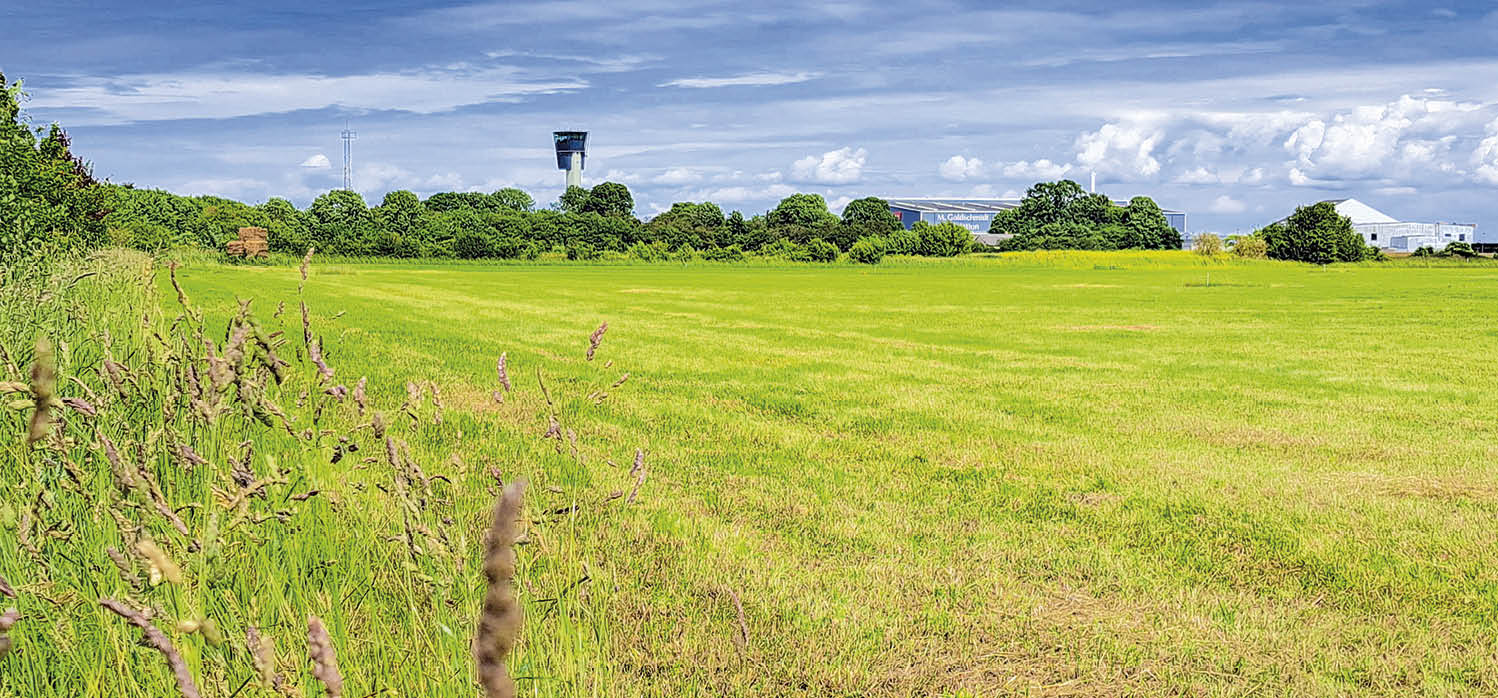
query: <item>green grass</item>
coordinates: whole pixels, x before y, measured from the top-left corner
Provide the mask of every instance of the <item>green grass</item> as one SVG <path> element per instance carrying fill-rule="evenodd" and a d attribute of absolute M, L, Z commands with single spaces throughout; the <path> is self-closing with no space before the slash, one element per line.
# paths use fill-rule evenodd
<path fill-rule="evenodd" d="M 1411 695 L 1490 695 L 1498 691 L 1498 426 L 1498 377 L 1487 358 L 1498 354 L 1498 267 L 1488 263 L 1314 267 L 1158 253 L 1052 253 L 846 266 L 315 264 L 304 294 L 340 383 L 368 375 L 372 399 L 393 415 L 409 379 L 436 382 L 446 404 L 444 423 L 391 418 L 427 473 L 449 477 L 426 521 L 449 532 L 456 551 L 405 563 L 401 510 L 384 491 L 393 478 L 368 430 L 354 432 L 362 451 L 331 465 L 327 439 L 317 449 L 265 428 L 187 427 L 217 467 L 247 432 L 283 467 L 323 493 L 215 558 L 190 552 L 161 523 L 135 511 L 182 556 L 190 583 L 143 592 L 172 618 L 215 617 L 233 640 L 223 649 L 177 633 L 212 695 L 229 695 L 252 675 L 241 644 L 245 624 L 269 628 L 283 649 L 283 668 L 316 696 L 304 655 L 306 613 L 328 619 L 352 695 L 474 696 L 467 646 L 480 595 L 479 536 L 494 490 L 490 470 L 529 481 L 530 543 L 519 550 L 525 632 L 514 665 L 523 695 Z M 72 521 L 72 537 L 46 540 L 39 560 L 17 551 L 13 524 L 0 531 L 0 572 L 22 591 L 15 651 L 0 662 L 0 696 L 159 695 L 172 690 L 160 657 L 133 644 L 139 634 L 91 604 L 123 589 L 102 549 L 125 546 L 114 522 L 85 497 L 62 492 L 34 518 Z M 177 274 L 217 340 L 238 299 L 253 298 L 257 318 L 301 343 L 296 271 L 285 266 L 220 266 L 200 259 Z M 50 467 L 16 443 L 0 456 L 9 523 L 30 505 Z M 208 475 L 168 476 L 195 529 L 209 525 Z M 548 418 L 535 381 L 540 369 L 580 452 L 541 440 Z M 636 447 L 645 450 L 648 475 L 635 504 L 603 500 L 634 485 L 627 472 Z M 517 391 L 501 406 L 490 399 L 497 355 L 506 351 Z M 179 311 L 168 283 L 156 273 L 161 328 Z M 132 320 L 98 318 L 143 361 L 147 339 L 121 339 Z M 597 360 L 582 361 L 589 331 L 609 322 Z M 597 405 L 584 397 L 627 372 L 630 380 Z M 344 405 L 328 417 L 342 434 L 362 421 Z M 24 413 L 0 424 L 21 435 Z M 733 597 L 743 603 L 744 642 Z"/>

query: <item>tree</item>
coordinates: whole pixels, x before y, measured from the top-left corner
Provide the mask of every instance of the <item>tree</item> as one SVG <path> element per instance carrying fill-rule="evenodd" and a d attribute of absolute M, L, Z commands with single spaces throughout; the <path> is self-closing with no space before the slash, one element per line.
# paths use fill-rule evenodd
<path fill-rule="evenodd" d="M 974 235 L 967 229 L 954 223 L 947 222 L 931 225 L 922 221 L 916 223 L 912 229 L 919 237 L 918 251 L 920 255 L 943 257 L 960 255 L 969 251 Z"/>
<path fill-rule="evenodd" d="M 67 134 L 54 123 L 40 142 L 21 118 L 19 104 L 22 94 L 20 83 L 10 84 L 0 73 L 0 260 L 53 250 L 91 249 L 109 243 L 109 231 L 105 219 L 112 207 L 117 188 L 94 179 L 89 164 L 72 154 Z"/>
<path fill-rule="evenodd" d="M 1337 213 L 1334 203 L 1321 202 L 1310 206 L 1300 206 L 1285 222 L 1272 224 L 1254 233 L 1265 239 L 1268 257 L 1274 259 L 1324 264 L 1335 262 L 1361 261 L 1365 254 L 1365 245 L 1361 236 L 1354 231 L 1350 219 Z"/>
<path fill-rule="evenodd" d="M 808 261 L 819 262 L 831 262 L 836 260 L 839 252 L 836 246 L 819 238 L 812 240 L 805 245 L 805 255 Z"/>
<path fill-rule="evenodd" d="M 1209 233 L 1198 233 L 1193 240 L 1193 250 L 1199 255 L 1211 257 L 1222 253 L 1224 246 L 1221 237 L 1215 234 Z"/>
<path fill-rule="evenodd" d="M 589 191 L 581 187 L 575 186 L 569 186 L 559 198 L 554 207 L 556 210 L 568 213 L 581 213 L 589 197 Z"/>
<path fill-rule="evenodd" d="M 619 218 L 629 217 L 633 215 L 634 202 L 631 194 L 625 185 L 613 182 L 604 182 L 594 187 L 588 194 L 581 206 L 581 212 L 597 213 L 601 215 Z M 721 210 L 718 215 L 721 219 Z"/>
<path fill-rule="evenodd" d="M 799 226 L 810 228 L 827 223 L 830 219 L 834 224 L 840 221 L 829 212 L 825 199 L 820 195 L 799 193 L 786 197 L 769 214 L 767 220 L 770 227 L 777 228 L 792 226 Z"/>
<path fill-rule="evenodd" d="M 892 213 L 887 201 L 876 197 L 867 197 L 852 201 L 844 208 L 841 221 L 844 226 L 856 229 L 863 235 L 878 236 L 886 235 L 902 227 L 899 220 Z"/>
<path fill-rule="evenodd" d="M 1180 233 L 1170 226 L 1159 206 L 1150 197 L 1136 196 L 1121 212 L 1121 227 L 1126 233 L 1123 239 L 1116 241 L 1115 248 L 1120 249 L 1180 249 L 1182 245 Z"/>
<path fill-rule="evenodd" d="M 494 206 L 500 209 L 521 212 L 528 212 L 533 210 L 535 205 L 534 199 L 526 192 L 517 188 L 510 187 L 500 189 L 491 194 L 489 198 Z"/>
<path fill-rule="evenodd" d="M 319 248 L 333 253 L 346 254 L 368 254 L 370 246 L 362 236 L 369 226 L 369 212 L 361 195 L 356 192 L 341 189 L 331 191 L 318 197 L 313 202 L 308 211 L 311 222 L 311 242 Z"/>
<path fill-rule="evenodd" d="M 1469 243 L 1461 241 L 1455 241 L 1447 244 L 1441 252 L 1441 256 L 1455 256 L 1465 258 L 1472 258 L 1478 256 L 1474 249 Z"/>

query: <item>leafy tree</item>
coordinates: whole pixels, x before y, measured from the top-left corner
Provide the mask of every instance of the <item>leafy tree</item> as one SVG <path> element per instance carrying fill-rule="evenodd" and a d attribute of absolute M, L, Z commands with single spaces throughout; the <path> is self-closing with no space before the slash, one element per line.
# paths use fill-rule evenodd
<path fill-rule="evenodd" d="M 825 224 L 830 220 L 835 223 L 840 221 L 828 211 L 826 202 L 822 195 L 798 193 L 786 197 L 769 214 L 767 220 L 770 227 L 775 228 L 791 226 L 799 226 L 810 228 Z"/>
<path fill-rule="evenodd" d="M 876 197 L 867 197 L 852 201 L 844 208 L 841 221 L 844 226 L 857 230 L 861 235 L 874 236 L 887 235 L 902 227 L 899 221 L 892 212 L 887 201 Z"/>
<path fill-rule="evenodd" d="M 55 123 L 39 141 L 20 116 L 19 102 L 22 95 L 20 83 L 10 84 L 0 73 L 0 260 L 52 250 L 76 250 L 97 248 L 109 242 L 108 226 L 104 220 L 112 207 L 115 189 L 95 179 L 88 164 L 72 154 L 67 134 Z"/>
<path fill-rule="evenodd" d="M 744 260 L 745 256 L 742 249 L 735 245 L 731 245 L 724 247 L 715 247 L 704 250 L 702 255 L 704 259 L 709 261 L 732 262 L 740 262 Z"/>
<path fill-rule="evenodd" d="M 885 238 L 877 237 L 866 237 L 860 239 L 848 249 L 849 258 L 855 262 L 872 265 L 880 263 L 886 254 Z"/>
<path fill-rule="evenodd" d="M 1363 260 L 1365 252 L 1363 239 L 1354 231 L 1350 219 L 1337 213 L 1335 205 L 1330 202 L 1322 202 L 1309 206 L 1301 206 L 1284 222 L 1269 225 L 1254 234 L 1265 238 L 1268 258 L 1322 264 Z"/>
<path fill-rule="evenodd" d="M 714 203 L 677 202 L 671 209 L 656 216 L 645 226 L 644 237 L 648 240 L 662 242 L 672 249 L 687 245 L 699 248 L 708 248 L 734 244 L 721 209 Z"/>
<path fill-rule="evenodd" d="M 955 256 L 968 252 L 974 235 L 967 229 L 952 222 L 944 222 L 934 225 L 919 221 L 911 228 L 919 238 L 918 253 L 924 256 L 933 256 L 940 257 Z"/>
<path fill-rule="evenodd" d="M 1126 232 L 1122 239 L 1116 240 L 1115 249 L 1181 249 L 1182 242 L 1179 232 L 1170 226 L 1163 212 L 1151 198 L 1137 195 L 1119 214 L 1122 220 L 1119 227 Z M 1109 209 L 1118 209 L 1110 204 Z"/>
<path fill-rule="evenodd" d="M 568 213 L 581 213 L 589 197 L 589 191 L 581 187 L 575 186 L 569 186 L 559 198 L 554 207 L 555 210 Z"/>
<path fill-rule="evenodd" d="M 632 216 L 634 206 L 634 202 L 631 194 L 625 185 L 613 182 L 605 182 L 595 186 L 588 194 L 581 206 L 581 212 L 597 213 L 601 215 L 620 218 Z M 721 220 L 721 210 L 718 216 Z"/>
<path fill-rule="evenodd" d="M 370 249 L 369 241 L 361 236 L 369 226 L 369 212 L 361 195 L 356 192 L 341 189 L 331 191 L 316 198 L 308 210 L 311 226 L 311 242 L 320 249 L 339 254 L 367 254 Z"/>
<path fill-rule="evenodd" d="M 535 204 L 534 200 L 526 191 L 511 187 L 499 189 L 489 196 L 492 205 L 499 209 L 521 212 L 528 212 L 534 210 Z"/>

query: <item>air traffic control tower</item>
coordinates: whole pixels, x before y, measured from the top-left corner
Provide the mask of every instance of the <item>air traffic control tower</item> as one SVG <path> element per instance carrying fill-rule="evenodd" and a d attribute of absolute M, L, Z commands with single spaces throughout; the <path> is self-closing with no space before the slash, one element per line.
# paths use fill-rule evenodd
<path fill-rule="evenodd" d="M 587 132 L 583 131 L 554 131 L 554 136 L 558 167 L 567 172 L 566 179 L 567 187 L 582 186 L 582 172 L 585 162 Z"/>

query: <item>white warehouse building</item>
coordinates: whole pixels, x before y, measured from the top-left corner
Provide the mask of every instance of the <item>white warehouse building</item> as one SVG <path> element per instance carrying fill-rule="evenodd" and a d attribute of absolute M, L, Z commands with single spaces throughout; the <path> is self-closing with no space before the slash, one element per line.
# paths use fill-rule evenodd
<path fill-rule="evenodd" d="M 1350 219 L 1355 232 L 1362 236 L 1366 244 L 1397 252 L 1412 252 L 1421 247 L 1430 247 L 1438 251 L 1453 242 L 1477 243 L 1476 224 L 1436 223 L 1427 223 L 1400 221 L 1358 200 L 1349 198 L 1324 202 L 1334 204 L 1338 213 Z"/>

